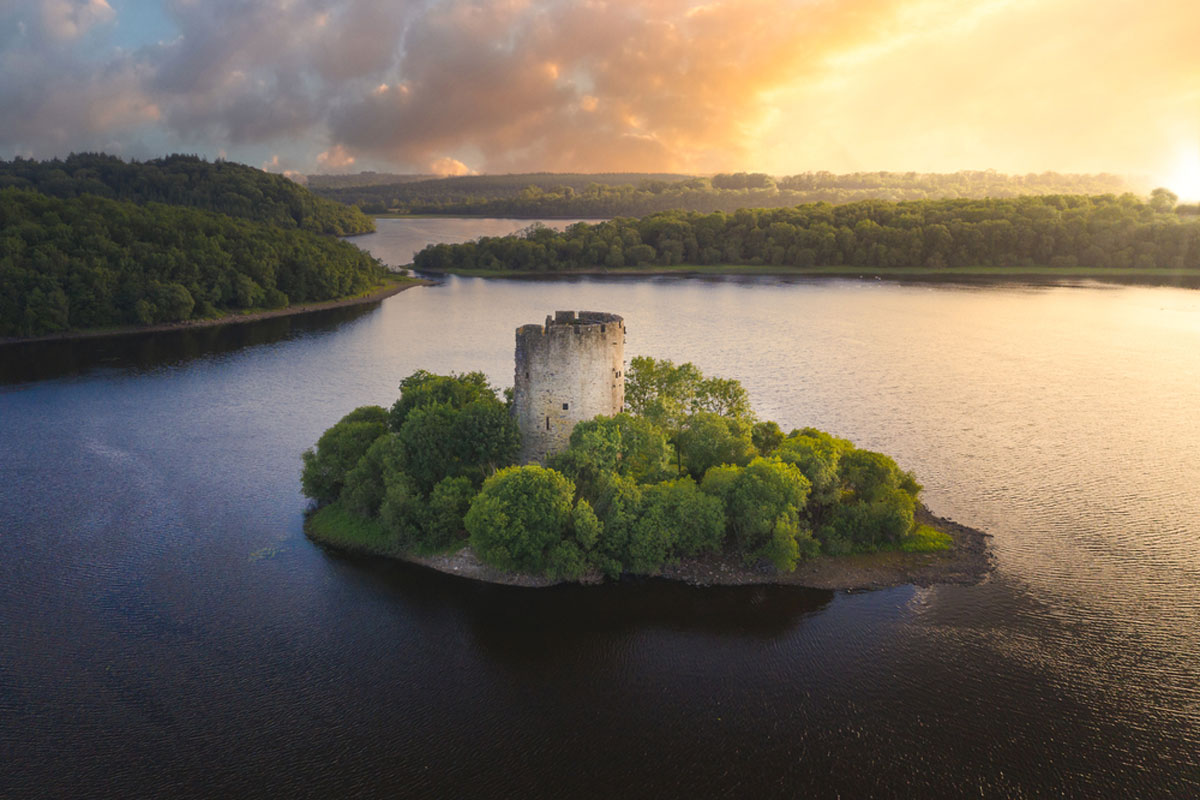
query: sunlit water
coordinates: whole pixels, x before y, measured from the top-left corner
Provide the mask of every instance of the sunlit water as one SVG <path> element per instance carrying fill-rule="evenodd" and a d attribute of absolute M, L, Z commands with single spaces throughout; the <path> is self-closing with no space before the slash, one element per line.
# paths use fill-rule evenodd
<path fill-rule="evenodd" d="M 0 353 L 0 794 L 0 796 L 168 795 L 309 796 L 797 796 L 802 795 L 1197 796 L 1200 777 L 1200 293 L 1177 289 L 966 287 L 832 281 L 648 279 L 545 282 L 455 279 L 388 298 L 379 307 L 225 330 Z M 498 386 L 512 384 L 513 328 L 564 308 L 617 311 L 628 323 L 627 353 L 693 361 L 707 373 L 741 378 L 761 415 L 788 427 L 814 425 L 891 454 L 921 477 L 932 510 L 991 532 L 998 570 L 981 586 L 838 593 L 768 588 L 695 590 L 655 582 L 531 591 L 480 586 L 416 569 L 328 554 L 303 538 L 298 454 L 343 413 L 360 404 L 392 402 L 399 379 L 415 370 L 484 370 Z M 427 240 L 464 238 L 474 221 L 421 220 Z M 401 240 L 414 221 L 385 221 L 362 245 Z"/>

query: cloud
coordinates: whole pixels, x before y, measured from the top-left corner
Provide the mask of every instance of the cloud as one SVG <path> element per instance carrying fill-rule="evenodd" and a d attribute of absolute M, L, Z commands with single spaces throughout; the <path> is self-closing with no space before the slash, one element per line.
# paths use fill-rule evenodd
<path fill-rule="evenodd" d="M 66 40 L 75 39 L 82 35 L 95 25 L 112 21 L 115 17 L 115 12 L 106 0 L 44 0 L 42 7 L 42 23 L 46 32 L 55 38 Z"/>
<path fill-rule="evenodd" d="M 344 169 L 354 164 L 356 160 L 342 145 L 335 145 L 329 149 L 320 153 L 316 159 L 319 166 L 322 170 L 339 170 Z"/>
<path fill-rule="evenodd" d="M 56 71 L 42 77 L 40 82 L 20 79 L 30 71 L 40 70 L 45 62 L 23 54 L 0 53 L 0 106 L 5 110 L 0 116 L 0 146 L 13 152 L 31 152 L 41 156 L 79 150 L 96 149 L 121 150 L 112 146 L 114 137 L 160 121 L 162 114 L 153 97 L 145 91 L 146 70 L 127 58 L 115 60 L 97 70 L 80 64 L 58 64 Z"/>
<path fill-rule="evenodd" d="M 484 170 L 654 171 L 919 169 L 1153 171 L 1185 146 L 1200 150 L 1200 61 L 1190 33 L 1200 28 L 1200 5 L 1172 0 L 1145 0 L 1133 16 L 1122 0 L 647 0 L 162 0 L 164 16 L 177 35 L 122 48 L 113 44 L 125 5 L 104 0 L 9 0 L 0 4 L 0 153 L 35 152 L 38 157 L 139 142 L 257 162 L 277 152 L 292 169 Z"/>
<path fill-rule="evenodd" d="M 429 166 L 429 172 L 434 175 L 439 176 L 458 176 L 476 174 L 475 171 L 459 160 L 447 157 L 441 157 L 431 162 Z"/>
<path fill-rule="evenodd" d="M 422 163 L 444 150 L 471 147 L 480 152 L 485 170 L 547 169 L 606 170 L 715 170 L 746 163 L 753 132 L 770 114 L 765 94 L 786 85 L 812 68 L 836 43 L 869 30 L 862 21 L 872 14 L 884 20 L 897 3 L 881 1 L 840 4 L 756 0 L 696 5 L 673 0 L 634 3 L 480 3 L 457 0 L 436 5 L 411 24 L 399 70 L 405 90 L 377 92 L 343 104 L 334 112 L 331 127 L 336 140 L 395 161 Z"/>

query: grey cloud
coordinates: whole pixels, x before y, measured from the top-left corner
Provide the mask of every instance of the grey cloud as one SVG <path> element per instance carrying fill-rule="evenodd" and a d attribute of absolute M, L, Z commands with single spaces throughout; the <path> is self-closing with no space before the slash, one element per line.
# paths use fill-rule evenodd
<path fill-rule="evenodd" d="M 42 150 L 72 150 L 100 139 L 132 139 L 146 133 L 216 149 L 259 146 L 310 153 L 334 151 L 420 171 L 439 159 L 459 158 L 475 169 L 719 169 L 743 161 L 749 128 L 766 113 L 762 94 L 794 78 L 859 28 L 863 13 L 885 11 L 900 0 L 855 0 L 856 17 L 838 11 L 839 5 L 798 0 L 741 0 L 700 5 L 682 0 L 645 0 L 639 3 L 571 2 L 564 0 L 411 0 L 165 0 L 168 14 L 180 33 L 176 39 L 131 53 L 91 50 L 100 55 L 70 54 L 58 44 L 66 31 L 103 28 L 105 0 L 40 0 L 16 6 L 0 5 L 0 20 L 26 26 L 26 33 L 0 39 L 0 101 L 19 112 L 0 122 L 0 150 L 40 139 Z"/>

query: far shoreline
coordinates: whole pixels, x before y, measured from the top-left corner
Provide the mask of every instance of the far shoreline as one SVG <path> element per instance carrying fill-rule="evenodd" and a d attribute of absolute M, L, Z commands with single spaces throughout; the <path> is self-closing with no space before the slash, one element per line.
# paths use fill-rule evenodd
<path fill-rule="evenodd" d="M 905 585 L 928 586 L 944 584 L 973 585 L 982 582 L 995 567 L 988 541 L 991 535 L 932 513 L 921 503 L 917 503 L 916 518 L 917 523 L 930 525 L 952 536 L 954 546 L 948 551 L 920 553 L 889 551 L 841 556 L 822 556 L 799 563 L 793 572 L 781 573 L 744 566 L 739 556 L 728 554 L 683 560 L 678 564 L 665 566 L 658 574 L 632 577 L 663 579 L 699 588 L 722 586 L 768 585 L 827 590 L 856 591 L 873 590 Z M 551 579 L 543 576 L 508 572 L 483 564 L 467 545 L 454 552 L 428 556 L 399 552 L 382 543 L 378 549 L 357 543 L 335 542 L 317 535 L 309 523 L 310 515 L 305 518 L 304 533 L 311 541 L 331 551 L 394 560 L 480 583 L 529 588 L 544 588 L 561 585 L 597 585 L 610 582 L 598 575 L 586 576 L 578 581 Z"/>
<path fill-rule="evenodd" d="M 333 300 L 287 306 L 282 308 L 245 312 L 231 312 L 219 317 L 190 320 L 142 326 L 132 325 L 110 328 L 73 330 L 33 337 L 12 337 L 0 338 L 0 346 L 50 342 L 59 342 L 177 331 L 254 322 L 278 317 L 295 316 L 338 308 L 375 303 L 413 287 L 434 285 L 433 281 L 417 277 L 411 278 L 400 275 L 389 275 L 382 284 L 363 294 Z"/>
<path fill-rule="evenodd" d="M 651 277 L 785 277 L 818 280 L 840 279 L 844 280 L 928 283 L 948 283 L 990 285 L 1009 284 L 1048 286 L 1072 285 L 1088 281 L 1110 284 L 1200 289 L 1200 270 L 1091 268 L 981 267 L 951 268 L 897 267 L 882 269 L 854 267 L 817 267 L 809 268 L 763 265 L 692 265 L 579 269 L 548 271 L 459 269 L 440 270 L 418 269 L 411 263 L 404 267 L 417 275 L 473 277 L 524 280 L 550 280 L 574 277 L 603 277 L 626 278 Z"/>

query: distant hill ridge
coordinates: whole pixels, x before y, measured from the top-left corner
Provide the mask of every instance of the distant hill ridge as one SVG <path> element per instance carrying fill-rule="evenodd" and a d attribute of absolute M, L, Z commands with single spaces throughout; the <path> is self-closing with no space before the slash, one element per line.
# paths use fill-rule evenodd
<path fill-rule="evenodd" d="M 1134 188 L 1122 177 L 1109 174 L 1083 175 L 1048 172 L 1039 174 L 1011 175 L 985 170 L 950 173 L 868 172 L 845 174 L 811 172 L 778 178 L 761 173 L 738 173 L 699 177 L 667 173 L 542 173 L 464 176 L 393 183 L 346 185 L 332 189 L 315 183 L 314 190 L 326 197 L 358 206 L 368 213 L 386 212 L 535 217 L 587 217 L 638 216 L 669 210 L 730 213 L 741 208 L 781 208 L 816 202 L 840 204 L 865 200 L 905 201 L 939 199 L 972 199 L 1061 194 L 1084 195 L 1121 194 Z"/>
<path fill-rule="evenodd" d="M 147 161 L 127 161 L 102 153 L 83 153 L 46 161 L 26 160 L 0 161 L 0 188 L 29 188 L 51 196 L 68 199 L 87 194 L 139 204 L 155 202 L 222 213 L 229 216 L 266 223 L 280 227 L 337 235 L 364 233 L 374 230 L 374 221 L 359 210 L 319 196 L 286 177 L 241 164 L 221 160 L 209 162 L 197 156 L 176 154 Z"/>

